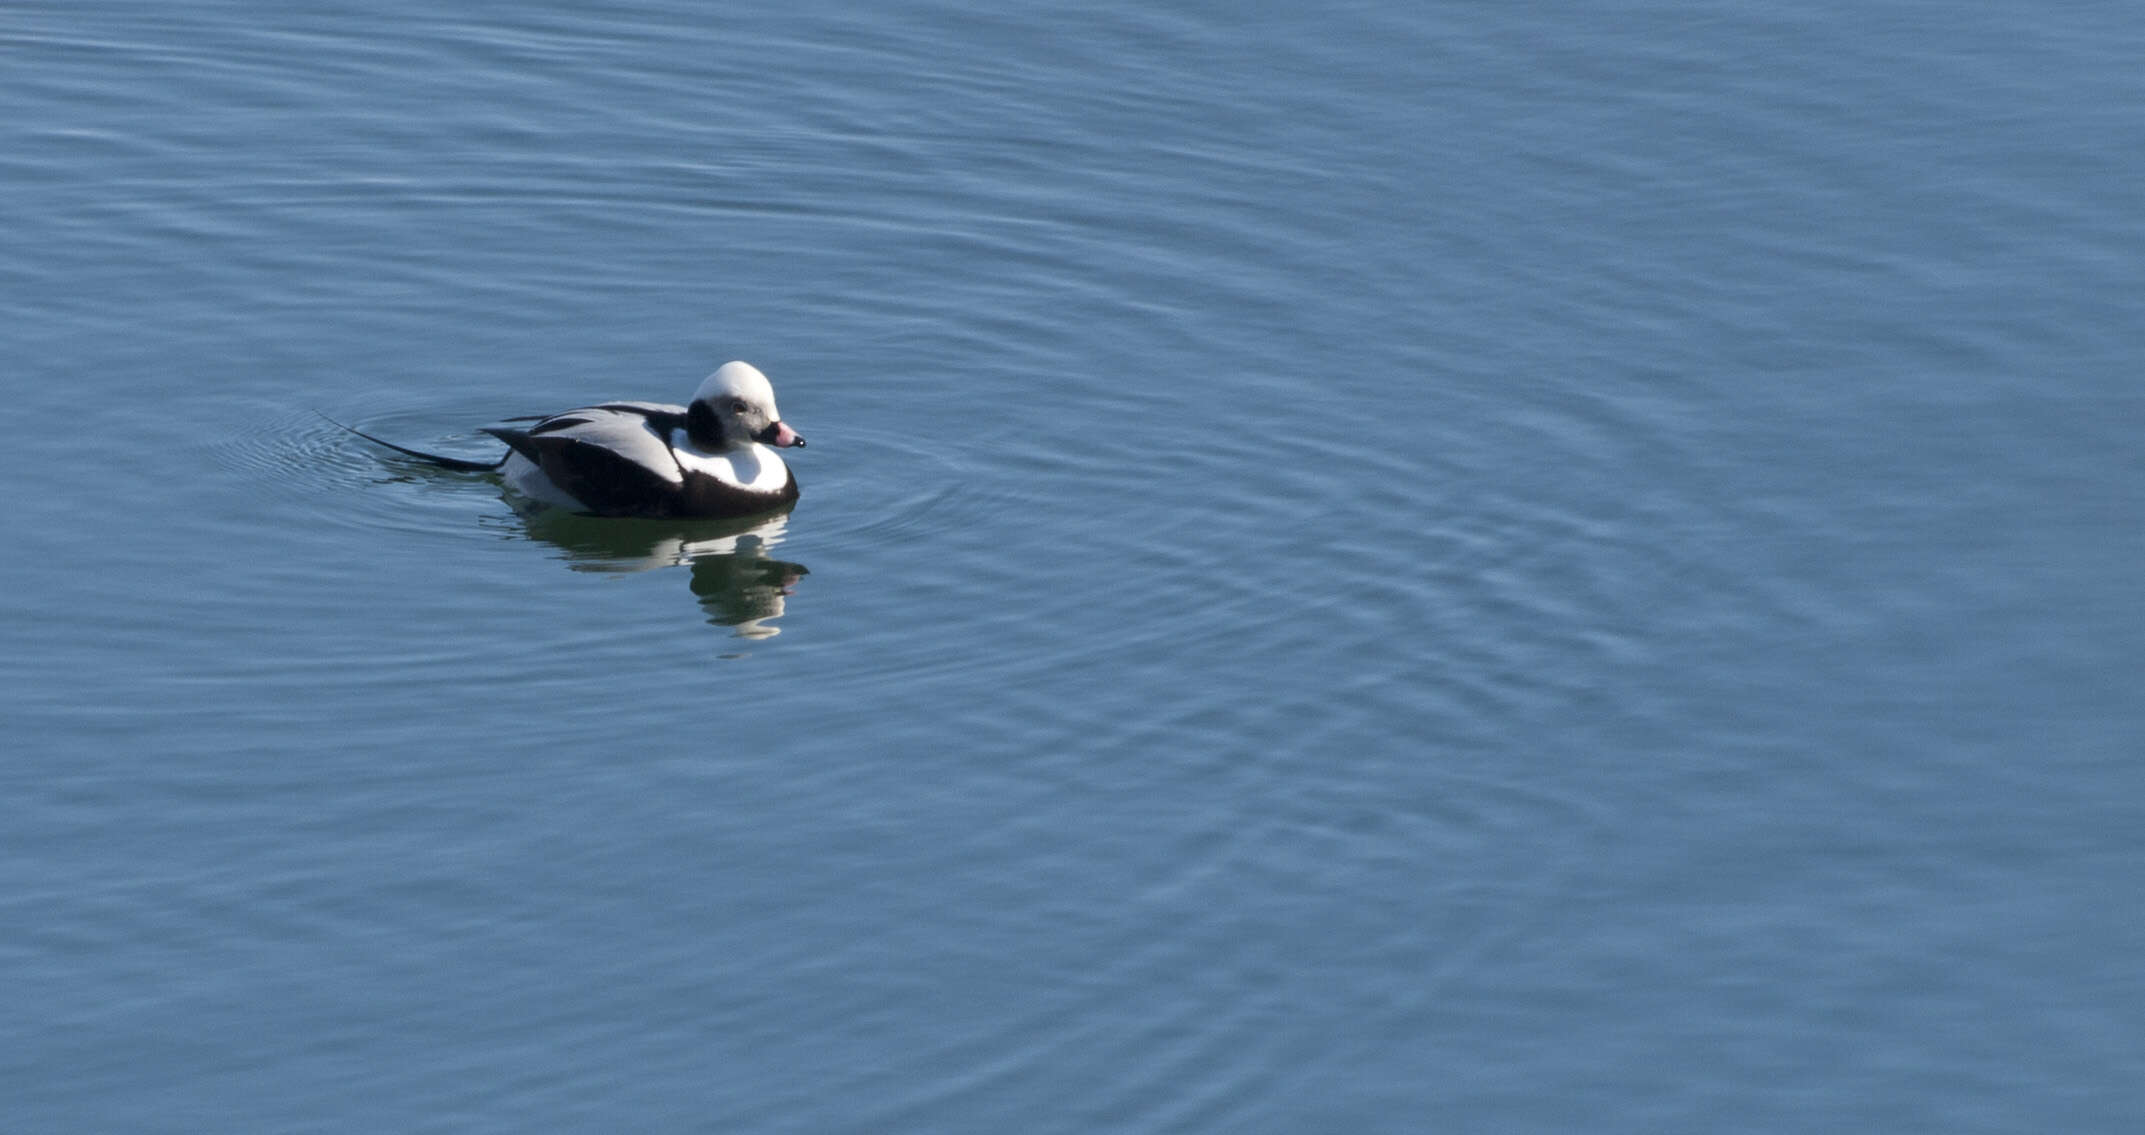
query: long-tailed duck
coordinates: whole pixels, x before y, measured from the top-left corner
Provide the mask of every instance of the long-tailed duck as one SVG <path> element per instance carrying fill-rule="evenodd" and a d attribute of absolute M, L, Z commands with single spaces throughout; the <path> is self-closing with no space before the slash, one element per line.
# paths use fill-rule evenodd
<path fill-rule="evenodd" d="M 602 516 L 683 517 L 738 517 L 784 508 L 800 496 L 796 481 L 777 449 L 804 446 L 806 441 L 780 419 L 769 379 L 751 364 L 732 360 L 706 378 L 688 406 L 632 401 L 608 402 L 541 417 L 507 419 L 532 425 L 483 429 L 511 447 L 497 462 L 485 463 L 420 452 L 353 430 L 376 444 L 453 469 L 500 472 L 509 487 L 530 500 Z"/>

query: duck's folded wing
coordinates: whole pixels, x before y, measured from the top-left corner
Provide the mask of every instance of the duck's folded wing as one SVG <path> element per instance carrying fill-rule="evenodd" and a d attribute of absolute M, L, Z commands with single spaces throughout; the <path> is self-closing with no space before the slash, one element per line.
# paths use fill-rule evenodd
<path fill-rule="evenodd" d="M 536 465 L 552 483 L 598 515 L 662 515 L 684 477 L 666 439 L 665 407 L 649 404 L 612 404 L 553 415 L 526 429 L 500 427 L 484 430 Z"/>

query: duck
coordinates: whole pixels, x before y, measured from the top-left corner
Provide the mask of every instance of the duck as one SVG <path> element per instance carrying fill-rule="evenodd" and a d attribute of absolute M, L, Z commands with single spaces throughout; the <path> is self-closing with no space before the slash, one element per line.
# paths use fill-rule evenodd
<path fill-rule="evenodd" d="M 796 479 L 778 451 L 806 447 L 805 439 L 780 418 L 770 379 L 747 361 L 728 361 L 707 376 L 686 406 L 640 401 L 610 401 L 544 415 L 511 418 L 481 431 L 505 443 L 509 450 L 493 463 L 420 452 L 344 426 L 368 441 L 451 470 L 497 472 L 510 490 L 531 502 L 604 517 L 735 518 L 788 509 L 800 498 Z"/>

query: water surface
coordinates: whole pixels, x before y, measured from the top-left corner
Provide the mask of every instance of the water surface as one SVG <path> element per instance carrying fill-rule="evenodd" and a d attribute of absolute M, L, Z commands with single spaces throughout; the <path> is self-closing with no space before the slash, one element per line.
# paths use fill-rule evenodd
<path fill-rule="evenodd" d="M 1304 11 L 1200 5 L 797 5 L 769 12 L 649 1 L 587 7 L 17 5 L 0 17 L 0 323 L 13 377 L 0 707 L 9 725 L 0 938 L 15 1009 L 0 1021 L 0 1097 L 20 1130 L 719 1131 L 2127 1130 L 2145 1105 L 2141 626 L 2140 290 L 2145 281 L 2145 19 L 2124 6 L 1375 5 Z M 525 515 L 487 477 L 431 471 L 353 439 L 320 415 L 417 446 L 489 457 L 481 424 L 611 397 L 677 401 L 729 357 L 765 368 L 801 433 L 799 508 L 763 528 Z"/>

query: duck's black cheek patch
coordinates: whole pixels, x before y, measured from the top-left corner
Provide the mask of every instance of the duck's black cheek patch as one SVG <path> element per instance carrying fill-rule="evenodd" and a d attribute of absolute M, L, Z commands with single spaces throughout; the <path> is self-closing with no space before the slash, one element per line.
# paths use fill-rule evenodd
<path fill-rule="evenodd" d="M 712 408 L 704 402 L 695 401 L 688 407 L 686 417 L 686 429 L 689 437 L 695 445 L 705 451 L 714 452 L 723 448 L 721 425 Z"/>

